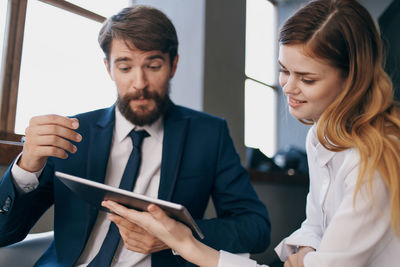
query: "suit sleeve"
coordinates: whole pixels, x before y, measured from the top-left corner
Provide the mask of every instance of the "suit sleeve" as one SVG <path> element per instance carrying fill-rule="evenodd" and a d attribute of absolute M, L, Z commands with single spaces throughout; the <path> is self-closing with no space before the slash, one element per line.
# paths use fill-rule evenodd
<path fill-rule="evenodd" d="M 231 138 L 225 120 L 219 132 L 219 143 L 214 186 L 213 187 L 212 197 L 215 209 L 217 214 L 217 218 L 206 220 L 199 220 L 198 223 L 205 236 L 203 242 L 215 248 L 235 253 L 255 253 L 264 251 L 268 247 L 270 240 L 270 223 L 267 210 L 265 206 L 259 199 L 250 182 L 249 174 L 241 164 L 240 159 L 235 149 Z"/>
<path fill-rule="evenodd" d="M 11 170 L 13 163 L 2 177 L 0 184 L 0 206 L 1 210 L 0 215 L 0 246 L 6 246 L 23 240 L 37 221 L 46 210 L 53 204 L 52 182 L 52 173 L 51 168 L 46 167 L 43 172 L 40 179 L 41 181 L 36 189 L 28 193 L 19 192 L 14 184 Z"/>

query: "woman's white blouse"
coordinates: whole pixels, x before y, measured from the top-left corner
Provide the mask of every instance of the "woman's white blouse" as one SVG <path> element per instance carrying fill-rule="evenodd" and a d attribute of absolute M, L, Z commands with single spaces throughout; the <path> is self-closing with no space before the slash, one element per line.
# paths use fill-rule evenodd
<path fill-rule="evenodd" d="M 218 267 L 269 267 L 266 265 L 258 265 L 256 261 L 253 260 L 239 255 L 229 253 L 221 250 L 220 252 L 220 256 L 219 260 Z"/>
<path fill-rule="evenodd" d="M 301 228 L 282 241 L 275 249 L 281 260 L 285 261 L 290 254 L 294 253 L 297 246 L 311 246 L 318 251 L 308 253 L 303 260 L 306 267 L 322 266 L 326 267 L 337 266 L 375 266 L 384 267 L 397 265 L 400 259 L 400 240 L 392 230 L 390 222 L 390 196 L 382 178 L 377 171 L 374 176 L 372 190 L 374 200 L 371 199 L 369 183 L 364 183 L 354 200 L 354 194 L 359 168 L 359 155 L 357 149 L 350 149 L 340 152 L 333 152 L 326 149 L 319 143 L 316 133 L 315 124 L 308 132 L 306 146 L 308 159 L 310 180 L 310 190 L 307 197 L 306 214 L 306 220 L 302 223 Z"/>
<path fill-rule="evenodd" d="M 332 152 L 325 149 L 319 142 L 316 135 L 316 128 L 314 125 L 308 132 L 306 144 L 309 168 L 310 182 L 310 190 L 307 197 L 306 214 L 306 219 L 298 230 L 281 242 L 275 249 L 281 260 L 285 261 L 289 255 L 293 254 L 298 246 L 311 246 L 317 251 L 308 253 L 304 259 L 304 267 L 335 267 L 339 266 L 364 267 L 390 267 L 399 265 L 400 255 L 400 239 L 396 237 L 391 227 L 390 220 L 390 197 L 387 189 L 379 173 L 375 174 L 372 187 L 374 201 L 371 200 L 368 183 L 363 184 L 354 202 L 354 196 L 359 164 L 359 155 L 356 149 L 350 149 L 340 152 Z M 241 259 L 236 255 L 221 251 L 219 267 L 252 267 L 261 266 L 251 259 Z"/>

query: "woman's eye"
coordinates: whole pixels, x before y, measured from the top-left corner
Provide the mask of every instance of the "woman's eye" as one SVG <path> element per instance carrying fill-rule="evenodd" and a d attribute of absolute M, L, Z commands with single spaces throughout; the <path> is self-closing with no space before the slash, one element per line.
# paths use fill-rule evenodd
<path fill-rule="evenodd" d="M 279 72 L 285 74 L 289 74 L 289 71 L 284 69 L 279 69 Z"/>
<path fill-rule="evenodd" d="M 305 78 L 301 79 L 302 82 L 309 85 L 314 83 L 315 81 L 316 80 L 303 79 Z"/>

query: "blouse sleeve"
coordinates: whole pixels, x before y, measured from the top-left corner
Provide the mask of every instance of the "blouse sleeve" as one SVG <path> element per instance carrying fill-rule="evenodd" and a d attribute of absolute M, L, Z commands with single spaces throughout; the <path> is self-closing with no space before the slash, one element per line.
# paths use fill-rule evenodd
<path fill-rule="evenodd" d="M 268 265 L 261 265 L 257 264 L 257 262 L 251 259 L 238 255 L 226 252 L 226 251 L 221 250 L 218 265 L 218 267 L 268 267 Z"/>
<path fill-rule="evenodd" d="M 345 179 L 345 189 L 343 198 L 337 210 L 325 232 L 317 251 L 308 253 L 304 259 L 304 265 L 307 267 L 326 266 L 324 267 L 343 266 L 368 266 L 370 259 L 374 259 L 374 253 L 383 250 L 393 237 L 390 220 L 390 195 L 381 177 L 376 173 L 373 182 L 372 189 L 373 199 L 368 183 L 363 183 L 354 203 L 353 199 L 358 172 L 358 168 L 354 168 Z"/>
<path fill-rule="evenodd" d="M 310 186 L 306 204 L 306 219 L 298 230 L 293 233 L 288 237 L 282 240 L 274 250 L 282 261 L 286 261 L 289 255 L 296 253 L 298 246 L 308 246 L 315 249 L 318 247 L 322 237 L 323 231 L 321 224 L 323 214 L 320 207 L 318 196 L 321 190 L 321 183 L 320 175 L 314 173 L 312 167 L 316 161 L 314 153 L 309 153 L 312 150 L 311 141 L 314 129 L 312 128 L 308 131 L 306 143 L 308 161 L 310 172 Z"/>
<path fill-rule="evenodd" d="M 293 233 L 288 237 L 282 240 L 275 249 L 275 251 L 279 257 L 282 262 L 286 261 L 289 256 L 297 252 L 297 246 L 308 246 L 317 249 L 321 240 L 322 236 L 322 231 L 319 216 L 321 216 L 321 213 L 317 207 L 317 205 L 313 198 L 311 190 L 307 197 L 306 214 L 307 218 L 302 224 L 300 229 L 299 229 Z"/>

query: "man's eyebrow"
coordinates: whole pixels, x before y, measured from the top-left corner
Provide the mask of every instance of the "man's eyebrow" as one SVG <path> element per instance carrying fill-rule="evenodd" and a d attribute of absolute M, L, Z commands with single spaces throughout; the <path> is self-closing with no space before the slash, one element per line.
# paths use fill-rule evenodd
<path fill-rule="evenodd" d="M 119 57 L 114 60 L 114 63 L 123 62 L 130 62 L 133 60 L 129 57 Z M 146 60 L 149 60 L 160 59 L 164 61 L 166 60 L 163 56 L 159 55 L 152 55 L 146 58 Z"/>
<path fill-rule="evenodd" d="M 118 57 L 120 58 L 116 58 L 114 61 L 114 63 L 123 62 L 132 61 L 132 59 L 128 57 Z"/>
<path fill-rule="evenodd" d="M 309 75 L 317 75 L 316 73 L 308 72 L 303 72 L 295 71 L 294 73 L 300 76 Z M 286 69 L 286 67 L 278 60 L 279 65 L 283 68 Z"/>
<path fill-rule="evenodd" d="M 165 58 L 163 56 L 156 54 L 158 55 L 152 55 L 148 57 L 147 56 L 147 60 L 160 59 L 164 61 L 165 61 Z"/>

